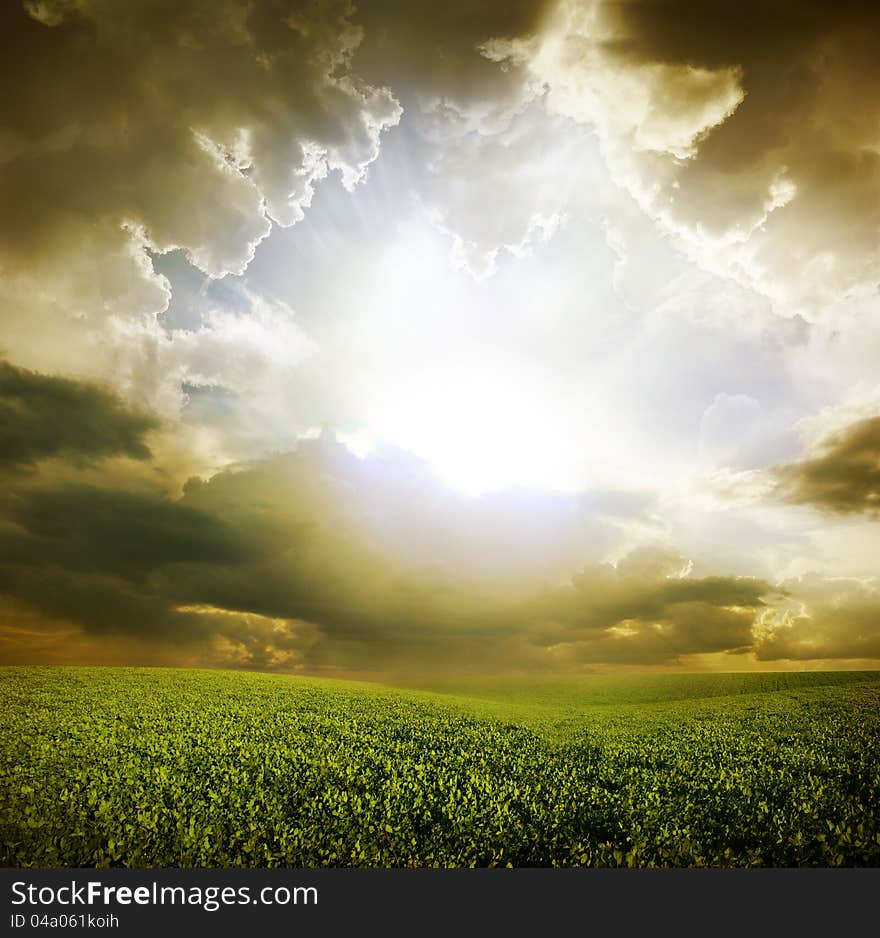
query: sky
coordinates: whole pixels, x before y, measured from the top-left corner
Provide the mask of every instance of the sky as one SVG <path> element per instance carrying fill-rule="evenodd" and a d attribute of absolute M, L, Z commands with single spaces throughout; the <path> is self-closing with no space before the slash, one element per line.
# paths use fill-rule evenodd
<path fill-rule="evenodd" d="M 716 670 L 874 668 L 880 665 L 880 254 L 880 10 L 870 2 L 804 0 L 517 0 L 420 4 L 397 0 L 11 0 L 0 9 L 0 664 L 160 665 L 254 669 L 386 680 L 465 674 L 532 674 L 654 669 Z"/>

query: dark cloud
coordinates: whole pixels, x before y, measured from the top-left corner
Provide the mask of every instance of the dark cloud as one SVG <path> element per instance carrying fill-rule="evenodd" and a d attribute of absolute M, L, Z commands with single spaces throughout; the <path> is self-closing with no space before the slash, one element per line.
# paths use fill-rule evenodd
<path fill-rule="evenodd" d="M 735 2 L 719 2 L 709 6 L 698 0 L 612 0 L 607 6 L 622 25 L 628 41 L 617 44 L 621 54 L 643 59 L 685 63 L 710 69 L 735 64 L 757 68 L 758 64 L 777 57 L 784 59 L 794 51 L 821 40 L 839 29 L 851 26 L 864 26 L 877 21 L 876 6 L 865 0 L 844 0 L 831 6 L 821 0 L 777 0 L 772 5 L 753 0 Z"/>
<path fill-rule="evenodd" d="M 165 498 L 158 493 L 148 494 L 100 489 L 92 486 L 65 486 L 48 489 L 22 489 L 10 500 L 7 517 L 40 542 L 42 556 L 51 561 L 56 546 L 62 546 L 70 555 L 64 558 L 65 565 L 87 569 L 109 569 L 146 572 L 168 564 L 195 562 L 210 564 L 240 563 L 258 557 L 273 546 L 269 538 L 260 538 L 260 530 L 237 531 L 219 517 Z"/>
<path fill-rule="evenodd" d="M 255 3 L 151 0 L 121 5 L 91 0 L 45 0 L 3 5 L 4 67 L 1 80 L 7 141 L 2 192 L 3 216 L 16 243 L 3 241 L 4 250 L 17 253 L 50 244 L 74 220 L 105 220 L 145 227 L 147 238 L 161 249 L 183 246 L 209 271 L 222 273 L 245 259 L 251 242 L 267 233 L 261 197 L 274 218 L 286 223 L 296 218 L 311 182 L 332 167 L 356 176 L 375 155 L 378 131 L 397 114 L 390 97 L 355 80 L 346 67 L 361 34 L 349 21 L 354 6 L 345 0 L 315 4 L 293 0 L 261 0 Z"/>
<path fill-rule="evenodd" d="M 539 33 L 544 19 L 553 5 L 552 0 L 491 0 L 487 2 L 411 3 L 404 0 L 367 0 L 358 4 L 356 19 L 364 28 L 364 38 L 355 55 L 354 66 L 367 80 L 387 85 L 404 97 L 416 97 L 426 108 L 455 109 L 476 108 L 484 113 L 493 108 L 500 110 L 512 103 L 518 103 L 526 70 L 517 67 L 501 69 L 484 52 L 486 44 L 493 40 L 527 40 Z"/>
<path fill-rule="evenodd" d="M 800 461 L 781 466 L 776 471 L 778 482 L 777 492 L 791 502 L 813 505 L 840 514 L 863 513 L 876 518 L 880 512 L 880 417 L 870 417 L 854 423 L 824 439 L 817 448 L 815 453 Z"/>
<path fill-rule="evenodd" d="M 543 623 L 537 634 L 545 646 L 561 646 L 576 660 L 652 663 L 675 661 L 683 655 L 737 650 L 751 646 L 755 614 L 765 606 L 765 599 L 775 592 L 769 583 L 753 578 L 719 577 L 693 578 L 685 574 L 684 560 L 671 552 L 640 548 L 614 566 L 606 564 L 594 566 L 573 577 L 570 585 L 551 591 L 529 605 L 535 621 Z"/>
<path fill-rule="evenodd" d="M 149 432 L 158 428 L 159 422 L 153 415 L 129 407 L 114 393 L 98 385 L 27 371 L 0 360 L 0 467 L 22 467 L 53 457 L 87 460 L 120 455 L 144 460 L 151 455 L 144 438 Z"/>
<path fill-rule="evenodd" d="M 5 496 L 0 527 L 0 591 L 53 623 L 64 623 L 132 652 L 131 642 L 180 645 L 184 658 L 258 667 L 364 670 L 405 673 L 471 668 L 490 671 L 513 667 L 550 669 L 590 662 L 672 662 L 690 654 L 748 647 L 752 622 L 771 587 L 759 580 L 718 577 L 689 578 L 683 559 L 668 550 L 646 548 L 632 552 L 616 566 L 597 565 L 569 577 L 601 527 L 579 512 L 577 497 L 561 496 L 557 504 L 522 493 L 476 499 L 448 492 L 415 458 L 393 451 L 359 461 L 338 444 L 320 439 L 303 443 L 295 453 L 218 473 L 208 482 L 193 480 L 176 500 L 156 490 L 62 483 L 39 477 L 27 481 Z"/>
<path fill-rule="evenodd" d="M 209 642 L 216 661 L 218 641 L 231 663 L 258 667 L 287 666 L 321 637 L 324 642 L 314 658 L 327 668 L 343 663 L 353 668 L 423 655 L 427 659 L 462 633 L 470 643 L 497 625 L 500 603 L 422 571 L 420 576 L 394 563 L 366 539 L 355 518 L 330 510 L 325 491 L 352 481 L 332 477 L 333 466 L 318 460 L 306 445 L 300 463 L 290 458 L 276 465 L 220 475 L 215 482 L 192 484 L 182 499 L 172 500 L 158 492 L 125 492 L 36 481 L 7 496 L 0 534 L 0 591 L 53 621 L 72 623 L 88 635 L 103 634 L 108 642 L 135 639 L 190 648 Z"/>
<path fill-rule="evenodd" d="M 167 567 L 186 567 L 191 570 L 232 568 L 261 557 L 272 542 L 255 545 L 253 532 L 237 532 L 223 520 L 167 498 L 159 490 L 126 491 L 82 485 L 59 484 L 37 479 L 8 492 L 3 501 L 3 524 L 0 528 L 0 589 L 51 618 L 77 624 L 86 632 L 188 642 L 209 634 L 208 621 L 193 614 L 177 612 L 175 598 L 161 587 L 162 571 Z"/>

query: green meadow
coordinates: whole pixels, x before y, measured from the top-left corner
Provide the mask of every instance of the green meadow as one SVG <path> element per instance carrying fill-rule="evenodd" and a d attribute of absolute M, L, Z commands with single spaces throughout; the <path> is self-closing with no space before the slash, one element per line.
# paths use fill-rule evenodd
<path fill-rule="evenodd" d="M 1 668 L 2 717 L 0 749 L 0 864 L 7 866 L 253 867 L 692 866 L 880 866 L 880 672 L 825 672 L 724 675 L 594 676 L 561 680 L 477 680 L 428 690 L 255 673 L 118 668 Z"/>

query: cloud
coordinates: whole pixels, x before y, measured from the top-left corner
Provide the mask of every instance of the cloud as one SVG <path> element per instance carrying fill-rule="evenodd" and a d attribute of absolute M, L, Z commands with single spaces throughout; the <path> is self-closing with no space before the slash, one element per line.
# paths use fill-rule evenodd
<path fill-rule="evenodd" d="M 880 219 L 880 155 L 877 145 L 878 104 L 872 90 L 880 78 L 874 46 L 880 18 L 876 5 L 862 2 L 787 2 L 768 4 L 730 0 L 709 4 L 694 0 L 619 2 L 615 0 L 561 0 L 544 24 L 539 40 L 528 48 L 511 42 L 508 54 L 517 61 L 524 57 L 535 76 L 548 84 L 550 109 L 596 127 L 614 177 L 701 263 L 762 289 L 784 314 L 821 318 L 829 303 L 848 290 L 872 290 L 880 276 L 880 255 L 876 235 Z"/>
<path fill-rule="evenodd" d="M 514 113 L 539 89 L 523 62 L 507 61 L 501 69 L 491 51 L 497 42 L 530 43 L 539 33 L 553 6 L 552 0 L 488 0 L 479 4 L 454 2 L 439 4 L 400 3 L 395 0 L 372 0 L 359 4 L 357 20 L 364 28 L 364 37 L 354 56 L 354 68 L 369 81 L 390 87 L 419 112 L 422 129 L 441 135 L 476 129 L 489 130 L 506 125 Z"/>
<path fill-rule="evenodd" d="M 81 371 L 90 366 L 113 375 L 120 348 L 106 338 L 107 323 L 119 317 L 155 333 L 155 318 L 169 302 L 169 281 L 156 273 L 148 253 L 182 249 L 194 265 L 213 278 L 244 270 L 273 223 L 289 226 L 301 218 L 317 181 L 336 171 L 346 186 L 355 186 L 378 153 L 380 133 L 399 119 L 401 109 L 391 93 L 358 79 L 348 67 L 363 31 L 351 22 L 354 6 L 349 0 L 329 0 L 320 4 L 283 0 L 241 3 L 236 0 L 109 4 L 96 0 L 45 0 L 2 5 L 3 67 L 0 89 L 5 104 L 0 135 L 0 251 L 8 353 L 21 362 Z"/>
<path fill-rule="evenodd" d="M 763 581 L 732 577 L 690 577 L 688 564 L 672 550 L 648 547 L 629 552 L 616 566 L 586 560 L 602 552 L 601 499 L 595 496 L 587 512 L 577 496 L 462 496 L 445 489 L 417 459 L 391 450 L 360 461 L 339 444 L 322 439 L 302 442 L 297 452 L 220 472 L 207 481 L 192 480 L 177 499 L 152 486 L 124 487 L 110 476 L 103 486 L 37 476 L 22 481 L 0 504 L 0 593 L 30 611 L 29 646 L 37 650 L 40 620 L 51 630 L 73 630 L 93 649 L 96 636 L 135 657 L 145 645 L 179 646 L 184 660 L 223 661 L 230 666 L 413 674 L 466 667 L 489 671 L 526 667 L 545 670 L 591 662 L 669 663 L 689 654 L 748 648 L 752 623 L 771 587 Z M 21 634 L 8 636 L 13 657 L 21 655 Z M 612 494 L 610 511 L 621 511 Z"/>
<path fill-rule="evenodd" d="M 511 257 L 522 259 L 550 241 L 560 226 L 576 192 L 590 184 L 591 161 L 583 158 L 585 136 L 573 131 L 568 121 L 548 118 L 540 101 L 512 116 L 508 125 L 492 132 L 467 133 L 450 137 L 427 153 L 426 170 L 416 189 L 417 200 L 431 223 L 451 239 L 450 264 L 454 270 L 466 270 L 479 281 L 496 273 L 499 263 Z M 495 207 L 492 212 L 484 210 L 487 197 Z M 474 166 L 481 166 L 481 173 L 473 173 Z"/>
<path fill-rule="evenodd" d="M 768 413 L 757 398 L 747 394 L 731 394 L 720 391 L 701 415 L 699 427 L 699 456 L 707 465 L 742 471 L 765 465 L 771 460 L 785 458 L 794 444 L 790 430 L 791 414 L 774 402 L 779 408 L 776 413 Z"/>
<path fill-rule="evenodd" d="M 24 467 L 49 458 L 88 461 L 121 454 L 140 460 L 149 458 L 150 452 L 144 437 L 160 425 L 158 419 L 149 413 L 131 408 L 111 391 L 98 385 L 45 375 L 18 368 L 7 362 L 0 360 L 0 467 Z"/>
<path fill-rule="evenodd" d="M 756 613 L 765 606 L 765 598 L 775 590 L 766 581 L 742 577 L 691 577 L 683 559 L 667 549 L 641 548 L 634 550 L 615 566 L 604 564 L 586 568 L 567 585 L 544 595 L 531 607 L 536 620 L 541 622 L 540 642 L 573 660 L 627 663 L 654 663 L 676 661 L 684 655 L 717 652 L 737 652 L 750 649 Z"/>
<path fill-rule="evenodd" d="M 277 426 L 285 421 L 285 413 L 277 413 L 279 390 L 316 351 L 316 346 L 299 324 L 293 310 L 283 301 L 266 299 L 240 284 L 227 290 L 223 302 L 208 302 L 200 312 L 198 325 L 164 329 L 156 323 L 114 322 L 107 331 L 103 342 L 116 351 L 115 378 L 127 389 L 129 396 L 137 397 L 172 422 L 186 416 L 185 409 L 189 401 L 188 391 L 216 389 L 244 397 L 263 423 Z"/>
<path fill-rule="evenodd" d="M 851 424 L 825 437 L 818 445 L 814 453 L 802 460 L 780 466 L 774 471 L 778 480 L 777 493 L 787 500 L 800 504 L 807 504 L 840 514 L 864 513 L 875 518 L 880 512 L 880 417 L 869 417 Z"/>
<path fill-rule="evenodd" d="M 347 69 L 362 32 L 349 21 L 354 5 L 334 0 L 318 5 L 281 0 L 248 4 L 191 0 L 173 4 L 158 2 L 109 6 L 96 0 L 49 0 L 6 10 L 7 81 L 15 82 L 16 94 L 7 94 L 7 140 L 3 195 L 18 233 L 17 251 L 51 244 L 65 230 L 58 225 L 107 220 L 141 230 L 158 251 L 182 246 L 204 271 L 216 275 L 241 268 L 268 227 L 261 202 L 272 219 L 287 225 L 299 218 L 314 180 L 337 168 L 352 185 L 377 153 L 379 131 L 400 116 L 392 95 L 359 82 Z M 48 94 L 51 76 L 42 65 L 48 60 L 68 80 Z"/>
<path fill-rule="evenodd" d="M 757 629 L 756 656 L 760 661 L 787 660 L 795 661 L 849 659 L 875 659 L 880 657 L 880 582 L 875 578 L 856 579 L 840 577 L 826 577 L 814 572 L 782 584 L 791 598 L 763 616 Z"/>
<path fill-rule="evenodd" d="M 533 68 L 550 84 L 551 107 L 574 118 L 596 124 L 611 151 L 621 155 L 624 145 L 635 154 L 658 154 L 681 160 L 694 156 L 702 139 L 735 112 L 745 97 L 739 83 L 740 70 L 736 62 L 708 68 L 690 61 L 665 61 L 650 57 L 640 58 L 637 47 L 617 21 L 618 6 L 612 3 L 560 2 L 536 52 L 530 60 Z M 516 53 L 516 44 L 510 44 L 511 55 Z"/>
<path fill-rule="evenodd" d="M 549 240 L 560 221 L 559 206 L 565 203 L 582 177 L 571 173 L 579 158 L 580 135 L 564 135 L 571 122 L 561 119 L 556 127 L 548 120 L 541 100 L 545 85 L 528 68 L 525 58 L 506 54 L 509 44 L 529 46 L 536 41 L 554 5 L 552 0 L 480 3 L 404 4 L 380 1 L 360 5 L 357 18 L 364 27 L 364 37 L 352 64 L 368 81 L 391 86 L 405 108 L 401 128 L 409 153 L 404 181 L 432 224 L 450 238 L 450 266 L 482 280 L 494 274 L 505 253 L 520 256 Z M 501 63 L 495 51 L 499 44 L 506 50 Z M 487 200 L 494 208 L 485 212 Z"/>
<path fill-rule="evenodd" d="M 71 660 L 160 661 L 317 670 L 545 669 L 604 663 L 673 664 L 697 655 L 809 653 L 810 646 L 873 651 L 867 612 L 846 614 L 839 629 L 809 637 L 815 621 L 832 622 L 836 599 L 775 595 L 774 579 L 820 566 L 824 574 L 870 572 L 877 452 L 873 405 L 798 461 L 792 429 L 804 413 L 831 413 L 861 376 L 874 381 L 878 200 L 876 10 L 864 4 L 573 1 L 428 4 L 338 0 L 26 1 L 1 8 L 4 114 L 0 125 L 0 300 L 9 365 L 0 366 L 0 442 L 10 481 L 0 497 L 0 587 L 6 595 L 0 639 L 7 660 Z M 336 427 L 353 437 L 394 439 L 473 491 L 516 480 L 567 487 L 565 492 L 452 493 L 421 460 L 380 442 L 362 461 L 331 439 Z M 781 498 L 865 519 L 838 525 L 763 497 L 762 481 L 774 477 Z M 854 585 L 840 608 L 873 608 Z M 745 494 L 735 506 L 719 494 L 722 481 Z M 699 491 L 708 471 L 718 483 L 711 499 Z"/>

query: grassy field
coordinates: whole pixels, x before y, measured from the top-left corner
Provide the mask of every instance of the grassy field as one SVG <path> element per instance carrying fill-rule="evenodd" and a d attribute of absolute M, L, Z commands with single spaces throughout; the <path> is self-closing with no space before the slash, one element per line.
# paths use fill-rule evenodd
<path fill-rule="evenodd" d="M 528 682 L 483 681 L 431 691 L 247 673 L 152 669 L 0 668 L 3 718 L 0 734 L 0 861 L 4 866 L 705 866 L 880 865 L 880 672 L 604 677 Z"/>

